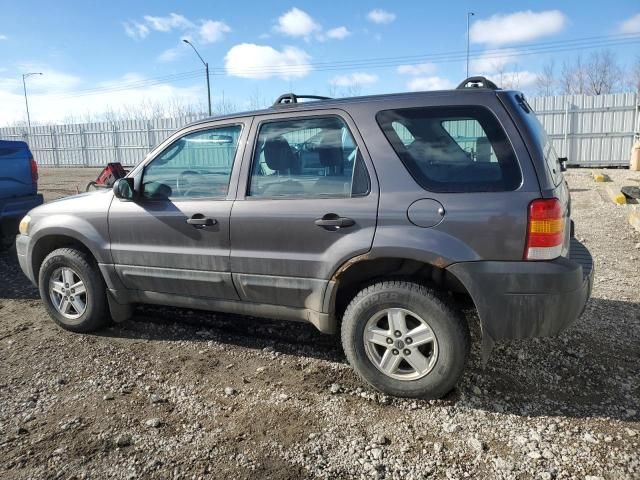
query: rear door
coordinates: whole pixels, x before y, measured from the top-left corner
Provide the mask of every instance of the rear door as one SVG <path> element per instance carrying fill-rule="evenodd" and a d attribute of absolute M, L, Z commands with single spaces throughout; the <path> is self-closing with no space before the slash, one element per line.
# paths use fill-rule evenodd
<path fill-rule="evenodd" d="M 240 158 L 250 123 L 248 119 L 227 123 L 215 123 L 195 127 L 178 136 L 133 175 L 139 178 L 141 193 L 136 201 L 113 199 L 109 214 L 112 257 L 124 285 L 129 289 L 218 299 L 238 299 L 231 277 L 229 262 L 229 218 L 235 190 Z"/>
<path fill-rule="evenodd" d="M 304 308 L 321 311 L 324 291 L 333 272 L 347 259 L 370 250 L 375 232 L 378 198 L 377 180 L 364 145 L 351 119 L 343 111 L 331 111 L 279 114 L 257 117 L 252 128 L 252 146 L 245 151 L 237 199 L 233 207 L 231 219 L 231 268 L 236 287 L 243 301 Z"/>

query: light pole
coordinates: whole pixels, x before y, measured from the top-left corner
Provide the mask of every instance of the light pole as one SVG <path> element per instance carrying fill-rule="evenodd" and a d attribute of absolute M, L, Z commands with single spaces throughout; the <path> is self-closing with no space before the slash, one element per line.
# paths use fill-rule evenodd
<path fill-rule="evenodd" d="M 470 17 L 476 15 L 472 12 L 467 12 L 467 36 L 466 41 L 467 39 L 466 58 L 466 76 L 468 79 L 469 75 L 469 54 L 470 32 Z"/>
<path fill-rule="evenodd" d="M 183 42 L 191 46 L 205 67 L 207 87 L 208 101 L 208 113 L 210 117 L 212 115 L 211 106 L 211 96 L 210 87 L 209 70 L 208 63 L 204 61 L 204 60 L 195 47 L 188 39 L 183 39 Z"/>
<path fill-rule="evenodd" d="M 28 73 L 22 74 L 23 86 L 25 101 L 25 102 L 28 124 L 29 133 L 31 133 L 31 127 L 29 110 L 28 103 L 26 85 L 25 79 L 31 76 L 36 75 L 42 75 L 42 73 L 38 72 L 30 72 L 32 73 Z"/>

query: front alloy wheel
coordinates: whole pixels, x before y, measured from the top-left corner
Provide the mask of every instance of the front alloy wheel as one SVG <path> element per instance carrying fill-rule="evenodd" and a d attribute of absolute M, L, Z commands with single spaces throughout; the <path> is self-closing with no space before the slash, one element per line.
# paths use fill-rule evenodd
<path fill-rule="evenodd" d="M 87 300 L 87 291 L 84 283 L 78 274 L 72 269 L 68 267 L 61 267 L 53 271 L 49 281 L 49 294 L 53 305 L 56 310 L 67 319 L 72 320 L 79 319 L 86 310 Z"/>
<path fill-rule="evenodd" d="M 41 297 L 49 314 L 56 323 L 65 329 L 76 332 L 88 332 L 97 330 L 107 325 L 110 319 L 108 312 L 105 284 L 94 259 L 86 252 L 71 248 L 60 248 L 50 253 L 43 261 L 40 267 L 38 275 L 38 283 Z"/>

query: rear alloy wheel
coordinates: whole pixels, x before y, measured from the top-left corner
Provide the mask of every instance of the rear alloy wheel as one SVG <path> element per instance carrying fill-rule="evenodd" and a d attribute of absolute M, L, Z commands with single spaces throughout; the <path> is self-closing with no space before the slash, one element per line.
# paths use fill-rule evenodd
<path fill-rule="evenodd" d="M 403 281 L 384 281 L 365 288 L 352 300 L 344 314 L 342 325 L 342 343 L 347 358 L 354 369 L 364 380 L 380 391 L 396 396 L 418 398 L 439 398 L 447 394 L 455 385 L 463 372 L 469 350 L 469 335 L 466 322 L 456 311 L 441 299 L 439 293 L 419 284 Z"/>
<path fill-rule="evenodd" d="M 401 308 L 388 308 L 380 311 L 370 318 L 366 325 L 364 338 L 365 350 L 370 361 L 384 374 L 392 378 L 400 380 L 417 380 L 428 374 L 433 368 L 438 357 L 438 341 L 433 331 L 427 322 L 418 315 L 408 310 Z"/>
<path fill-rule="evenodd" d="M 49 314 L 56 323 L 65 329 L 76 332 L 89 332 L 97 330 L 107 325 L 111 319 L 108 313 L 106 297 L 106 288 L 104 281 L 93 260 L 87 253 L 71 248 L 60 248 L 50 253 L 44 260 L 40 268 L 38 283 L 41 297 L 44 302 Z"/>

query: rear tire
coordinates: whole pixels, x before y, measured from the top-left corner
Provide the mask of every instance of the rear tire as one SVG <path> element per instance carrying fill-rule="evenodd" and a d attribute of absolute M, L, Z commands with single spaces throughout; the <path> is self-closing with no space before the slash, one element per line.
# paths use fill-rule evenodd
<path fill-rule="evenodd" d="M 458 312 L 441 299 L 436 291 L 419 284 L 405 281 L 384 281 L 372 285 L 359 292 L 346 309 L 343 319 L 341 336 L 343 348 L 349 362 L 360 377 L 375 388 L 390 395 L 414 398 L 439 398 L 447 394 L 456 384 L 463 372 L 469 352 L 470 338 L 466 322 Z"/>
<path fill-rule="evenodd" d="M 95 264 L 87 254 L 72 248 L 61 248 L 52 252 L 44 259 L 39 272 L 39 288 L 41 297 L 50 316 L 62 328 L 75 332 L 84 333 L 98 330 L 108 325 L 110 321 L 107 305 L 105 284 Z"/>

